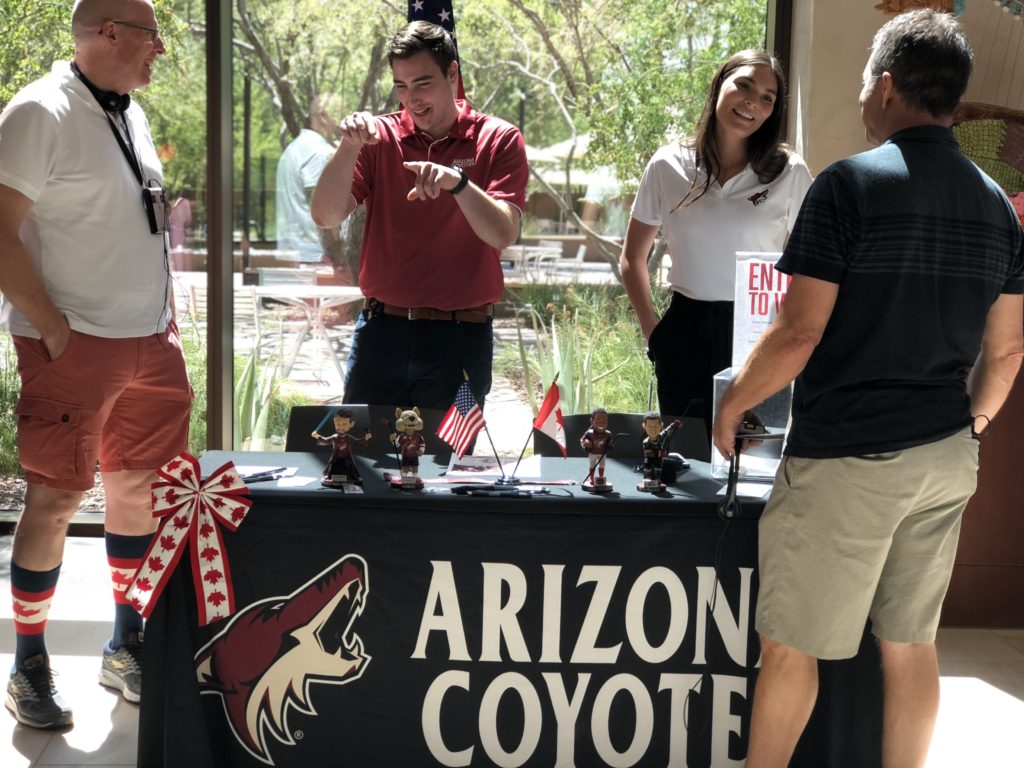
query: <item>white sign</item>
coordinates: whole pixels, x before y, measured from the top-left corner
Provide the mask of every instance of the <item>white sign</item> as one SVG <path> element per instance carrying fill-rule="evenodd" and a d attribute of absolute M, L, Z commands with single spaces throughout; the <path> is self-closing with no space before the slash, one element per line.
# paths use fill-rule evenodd
<path fill-rule="evenodd" d="M 735 290 L 732 366 L 738 369 L 742 366 L 761 335 L 776 317 L 787 292 L 791 277 L 776 270 L 775 266 L 782 253 L 776 252 L 737 252 Z"/>

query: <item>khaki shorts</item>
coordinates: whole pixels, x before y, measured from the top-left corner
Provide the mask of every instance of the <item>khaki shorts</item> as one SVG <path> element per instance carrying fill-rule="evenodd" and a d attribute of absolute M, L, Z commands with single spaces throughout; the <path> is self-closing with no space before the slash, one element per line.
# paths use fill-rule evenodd
<path fill-rule="evenodd" d="M 138 338 L 103 338 L 72 331 L 66 350 L 52 362 L 40 340 L 22 336 L 13 336 L 22 385 L 17 407 L 19 459 L 29 483 L 72 491 L 91 489 L 98 458 L 101 471 L 157 469 L 186 448 L 192 396 L 177 328 L 172 322 L 164 333 Z"/>
<path fill-rule="evenodd" d="M 759 523 L 759 558 L 760 584 L 755 623 L 758 631 L 770 639 L 824 660 L 855 657 L 868 617 L 872 618 L 873 632 L 879 639 L 903 643 L 932 643 L 956 554 L 962 512 L 976 487 L 978 444 L 967 430 L 933 443 L 890 453 L 833 459 L 784 458 L 777 473 L 772 496 Z"/>

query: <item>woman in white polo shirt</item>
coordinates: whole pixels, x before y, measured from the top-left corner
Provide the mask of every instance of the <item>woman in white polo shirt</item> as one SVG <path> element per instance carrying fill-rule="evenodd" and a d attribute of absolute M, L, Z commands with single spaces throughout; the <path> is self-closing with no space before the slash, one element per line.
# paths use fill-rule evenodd
<path fill-rule="evenodd" d="M 717 70 L 694 136 L 659 149 L 647 165 L 636 196 L 620 260 L 623 281 L 655 364 L 661 413 L 679 417 L 694 398 L 702 401 L 690 407 L 690 414 L 704 417 L 710 435 L 713 375 L 731 364 L 735 259 L 736 251 L 781 251 L 812 179 L 802 159 L 781 142 L 785 81 L 779 61 L 765 51 L 746 50 L 735 54 Z M 673 294 L 670 307 L 660 320 L 653 307 L 646 260 L 660 227 L 672 261 L 668 277 Z"/>

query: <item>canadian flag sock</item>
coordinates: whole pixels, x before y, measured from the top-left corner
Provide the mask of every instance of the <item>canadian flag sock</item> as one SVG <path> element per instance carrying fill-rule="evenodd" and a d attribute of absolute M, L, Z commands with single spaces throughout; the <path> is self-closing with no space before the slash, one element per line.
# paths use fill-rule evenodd
<path fill-rule="evenodd" d="M 60 573 L 60 565 L 49 571 L 34 571 L 23 568 L 12 561 L 10 567 L 11 587 L 13 602 L 14 625 L 16 634 L 15 668 L 24 661 L 40 653 L 46 653 L 44 634 L 51 602 Z"/>
<path fill-rule="evenodd" d="M 142 562 L 153 535 L 127 536 L 105 532 L 105 540 L 108 563 L 110 568 L 115 606 L 115 621 L 109 648 L 114 650 L 121 646 L 130 632 L 143 630 L 143 620 L 140 614 L 127 602 L 126 591 Z"/>

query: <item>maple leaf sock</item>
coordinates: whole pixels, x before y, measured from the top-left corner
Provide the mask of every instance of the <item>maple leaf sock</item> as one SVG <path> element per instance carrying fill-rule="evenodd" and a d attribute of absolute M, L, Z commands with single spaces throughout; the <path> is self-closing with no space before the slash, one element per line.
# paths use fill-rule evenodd
<path fill-rule="evenodd" d="M 14 664 L 15 668 L 25 660 L 41 653 L 46 653 L 44 633 L 51 602 L 60 573 L 60 565 L 49 571 L 33 571 L 20 567 L 12 560 L 10 564 L 10 574 L 16 644 Z"/>
<path fill-rule="evenodd" d="M 139 568 L 152 539 L 152 534 L 140 536 L 127 536 L 105 532 L 105 541 L 108 563 L 110 568 L 115 608 L 115 616 L 112 637 L 108 644 L 108 650 L 115 650 L 123 645 L 129 633 L 143 631 L 143 618 L 127 600 L 127 589 Z"/>

